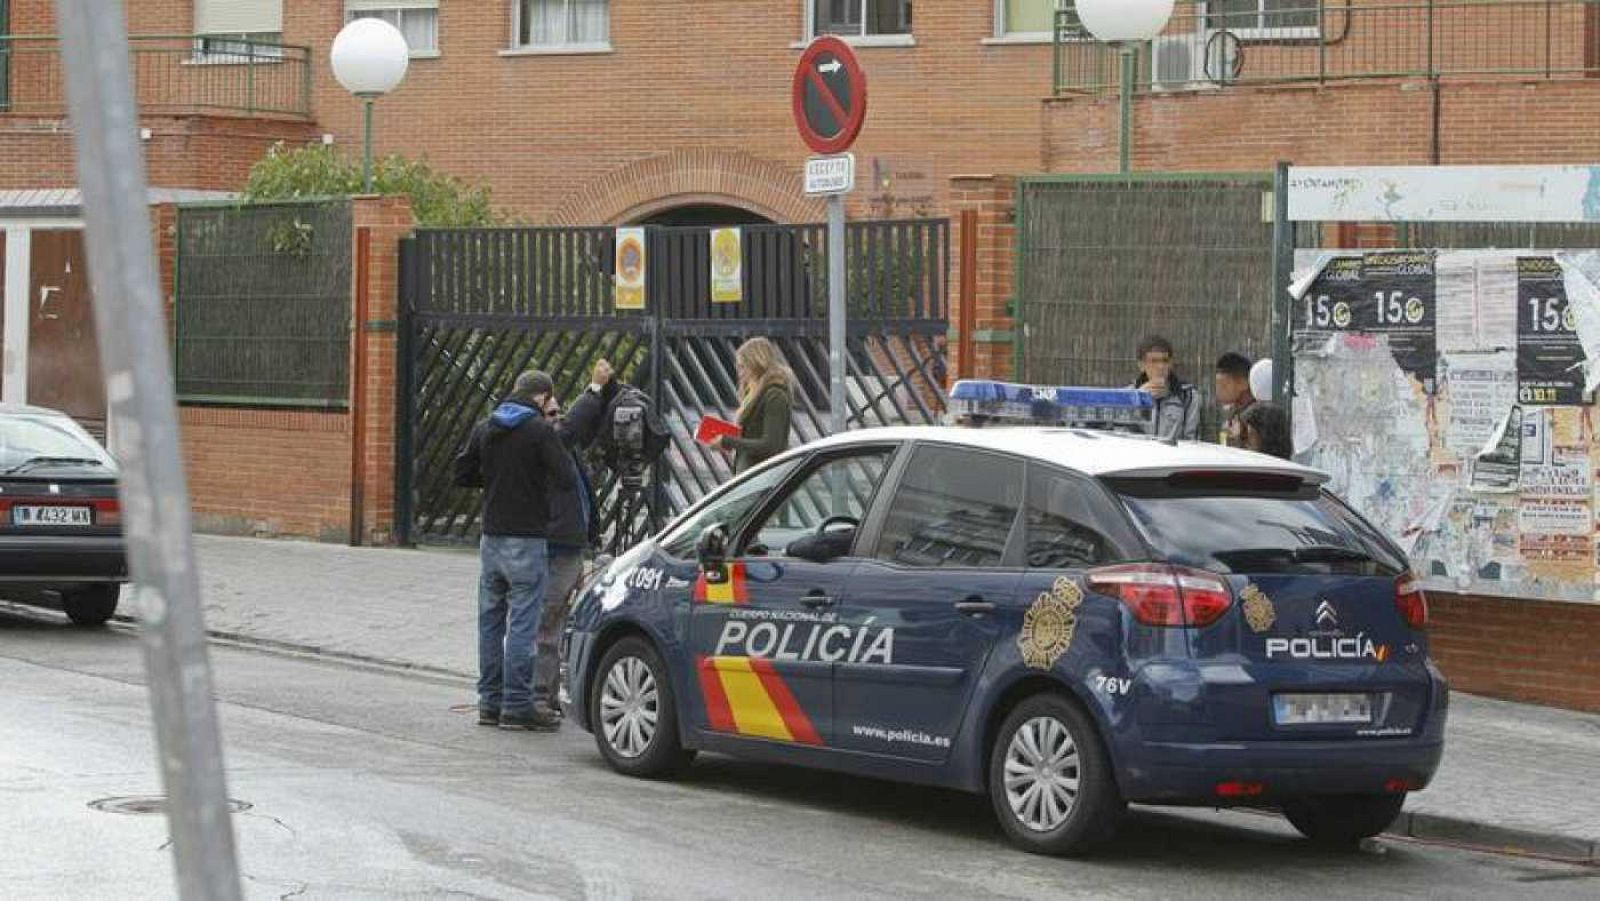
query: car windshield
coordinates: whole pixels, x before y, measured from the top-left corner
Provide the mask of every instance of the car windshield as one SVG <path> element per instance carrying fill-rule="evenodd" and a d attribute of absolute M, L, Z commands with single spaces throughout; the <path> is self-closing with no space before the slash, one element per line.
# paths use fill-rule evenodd
<path fill-rule="evenodd" d="M 110 471 L 114 465 L 111 458 L 92 437 L 73 421 L 65 416 L 30 414 L 0 414 L 0 474 L 12 473 L 40 467 L 93 469 Z"/>
<path fill-rule="evenodd" d="M 1294 482 L 1246 484 L 1236 480 L 1210 484 L 1203 480 L 1120 479 L 1110 482 L 1149 544 L 1169 562 L 1225 573 L 1396 575 L 1407 567 L 1375 529 L 1327 493 L 1314 486 Z"/>

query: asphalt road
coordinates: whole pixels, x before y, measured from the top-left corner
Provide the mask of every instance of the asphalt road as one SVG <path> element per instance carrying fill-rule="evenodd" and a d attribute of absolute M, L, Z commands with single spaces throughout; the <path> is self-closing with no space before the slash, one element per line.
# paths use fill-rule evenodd
<path fill-rule="evenodd" d="M 680 783 L 647 783 L 618 777 L 603 766 L 588 735 L 570 727 L 557 735 L 501 732 L 473 725 L 470 688 L 465 684 L 214 644 L 212 649 L 233 797 L 252 806 L 234 817 L 247 896 L 266 898 L 562 898 L 1082 897 L 1112 898 L 1336 896 L 1593 897 L 1600 893 L 1600 869 L 1385 839 L 1360 852 L 1336 853 L 1310 848 L 1277 818 L 1254 813 L 1135 809 L 1114 845 L 1093 861 L 1062 861 L 1025 855 L 1007 846 L 979 797 L 704 756 Z M 171 860 L 163 817 L 96 812 L 91 801 L 160 793 L 137 639 L 123 631 L 75 631 L 54 613 L 0 606 L 0 890 L 7 898 L 171 898 Z"/>

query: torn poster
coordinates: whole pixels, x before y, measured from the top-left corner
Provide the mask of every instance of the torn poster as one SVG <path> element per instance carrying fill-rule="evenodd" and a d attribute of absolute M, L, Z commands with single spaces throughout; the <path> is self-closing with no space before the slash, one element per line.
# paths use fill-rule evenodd
<path fill-rule="evenodd" d="M 1295 327 L 1297 343 L 1313 342 L 1326 334 L 1353 333 L 1387 336 L 1389 345 L 1402 369 L 1420 382 L 1427 393 L 1434 391 L 1437 359 L 1435 336 L 1435 251 L 1396 251 L 1338 256 L 1325 260 L 1319 257 L 1315 275 L 1299 297 L 1301 313 Z"/>
<path fill-rule="evenodd" d="M 1515 404 L 1517 387 L 1516 360 L 1514 352 L 1507 350 L 1482 353 L 1454 353 L 1441 356 L 1439 365 L 1442 385 L 1442 396 L 1449 406 L 1442 438 L 1445 448 L 1462 455 L 1475 455 L 1486 446 L 1509 408 Z"/>
<path fill-rule="evenodd" d="M 1555 254 L 1554 258 L 1563 269 L 1563 284 L 1573 317 L 1574 325 L 1585 359 L 1585 392 L 1592 392 L 1600 387 L 1600 252 L 1592 251 L 1569 252 L 1563 251 Z"/>
<path fill-rule="evenodd" d="M 1522 411 L 1521 406 L 1513 406 L 1497 426 L 1486 445 L 1472 459 L 1470 489 L 1476 492 L 1515 492 L 1519 486 L 1521 465 Z"/>
<path fill-rule="evenodd" d="M 1521 463 L 1524 467 L 1545 465 L 1551 461 L 1553 433 L 1546 410 L 1539 408 L 1525 409 L 1523 420 L 1522 457 Z"/>
<path fill-rule="evenodd" d="M 1288 292 L 1296 301 L 1301 300 L 1329 263 L 1336 258 L 1337 254 L 1330 252 L 1297 250 L 1295 256 L 1295 270 L 1292 274 Z"/>
<path fill-rule="evenodd" d="M 1561 265 L 1548 256 L 1517 258 L 1517 366 L 1520 402 L 1526 405 L 1575 405 L 1583 402 L 1585 355 L 1576 331 L 1575 312 L 1568 302 Z"/>
<path fill-rule="evenodd" d="M 1318 441 L 1315 408 L 1309 397 L 1295 396 L 1292 402 L 1292 445 L 1294 455 L 1299 456 L 1308 453 L 1314 448 Z"/>

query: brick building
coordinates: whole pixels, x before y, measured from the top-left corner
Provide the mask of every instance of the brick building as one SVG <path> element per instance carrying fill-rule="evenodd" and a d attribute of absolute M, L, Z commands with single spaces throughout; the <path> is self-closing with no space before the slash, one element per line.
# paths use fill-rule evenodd
<path fill-rule="evenodd" d="M 857 146 L 858 190 L 850 199 L 853 217 L 947 216 L 976 230 L 965 270 L 959 254 L 949 283 L 971 285 L 962 367 L 1004 376 L 1011 366 L 1014 175 L 1116 171 L 1119 116 L 1112 51 L 1084 38 L 1055 0 L 656 0 L 127 0 L 130 29 L 133 44 L 153 203 L 232 191 L 269 146 L 329 140 L 357 152 L 361 107 L 331 77 L 326 49 L 351 15 L 383 15 L 404 31 L 414 51 L 406 81 L 375 107 L 376 151 L 428 157 L 440 170 L 492 186 L 497 203 L 538 224 L 815 222 L 822 210 L 797 190 L 806 152 L 790 123 L 789 80 L 801 48 L 815 33 L 841 33 L 854 43 L 871 82 L 871 112 Z M 1219 0 L 1184 4 L 1164 35 L 1138 58 L 1140 90 L 1132 104 L 1133 168 L 1159 172 L 1264 171 L 1281 159 L 1301 164 L 1588 163 L 1600 158 L 1600 5 L 1579 0 L 1474 4 L 1388 0 Z M 55 340 L 55 354 L 93 354 L 80 329 L 71 343 L 38 308 L 39 289 L 71 287 L 54 268 L 81 251 L 73 198 L 73 179 L 51 0 L 0 0 L 0 170 L 0 239 L 5 242 L 4 397 L 62 402 L 37 349 Z M 354 465 L 357 429 L 349 413 L 209 406 L 184 410 L 199 521 L 217 528 L 342 536 L 363 482 L 368 501 L 355 534 L 380 539 L 387 531 L 385 422 L 371 421 L 367 465 Z M 1439 597 L 1440 654 L 1460 684 L 1598 709 L 1600 664 L 1589 651 L 1578 687 L 1536 637 L 1551 622 L 1569 636 L 1600 633 L 1599 607 Z M 393 241 L 405 230 L 398 211 L 380 204 L 357 213 L 372 242 L 372 300 L 393 302 Z M 314 479 L 259 464 L 264 448 L 317 448 Z M 364 336 L 378 365 L 391 358 L 392 338 Z M 1342 236 L 1372 247 L 1393 237 L 1382 231 Z M 262 488 L 304 481 L 302 497 Z M 154 219 L 164 241 L 171 208 L 159 206 Z M 87 310 L 80 279 L 73 290 L 79 317 Z M 380 379 L 366 386 L 381 398 L 394 389 Z"/>

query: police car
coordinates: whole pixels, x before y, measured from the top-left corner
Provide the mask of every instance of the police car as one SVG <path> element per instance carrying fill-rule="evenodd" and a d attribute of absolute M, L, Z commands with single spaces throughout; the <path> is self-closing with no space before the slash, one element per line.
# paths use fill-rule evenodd
<path fill-rule="evenodd" d="M 1097 392 L 1071 407 L 1072 392 L 965 382 L 952 404 L 966 420 L 1048 421 L 1048 428 L 888 428 L 853 432 L 804 445 L 733 480 L 603 570 L 582 590 L 574 610 L 567 654 L 570 710 L 614 769 L 637 777 L 669 776 L 701 750 L 986 793 L 1006 834 L 1027 851 L 1080 854 L 1111 835 L 1126 804 L 1277 806 L 1307 837 L 1345 845 L 1382 831 L 1400 812 L 1406 795 L 1427 785 L 1441 758 L 1448 689 L 1428 655 L 1426 602 L 1401 550 L 1323 487 L 1322 472 L 1245 451 L 1072 426 L 1134 422 L 1149 411 L 1143 392 Z"/>

